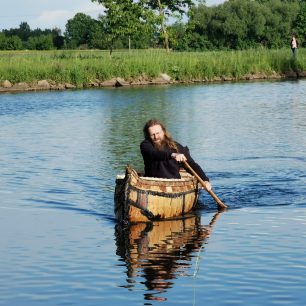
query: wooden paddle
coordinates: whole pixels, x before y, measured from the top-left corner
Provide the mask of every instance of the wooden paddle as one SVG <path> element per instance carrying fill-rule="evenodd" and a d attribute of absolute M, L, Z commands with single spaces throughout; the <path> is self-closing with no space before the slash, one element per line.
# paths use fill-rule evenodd
<path fill-rule="evenodd" d="M 186 161 L 183 161 L 184 166 L 194 175 L 204 188 L 213 198 L 219 206 L 223 208 L 227 208 L 227 205 L 222 202 L 212 190 L 207 190 L 206 187 L 205 183 L 200 177 L 191 167 Z"/>

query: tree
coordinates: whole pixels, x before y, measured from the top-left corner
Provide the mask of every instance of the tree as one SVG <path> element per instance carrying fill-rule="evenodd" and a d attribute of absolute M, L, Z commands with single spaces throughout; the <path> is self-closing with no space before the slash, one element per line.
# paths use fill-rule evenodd
<path fill-rule="evenodd" d="M 37 48 L 33 49 L 48 49 L 52 48 L 61 49 L 64 47 L 65 40 L 64 42 L 64 36 L 61 35 L 61 29 L 60 29 L 56 27 L 55 28 L 42 30 L 40 28 L 36 28 L 36 29 L 31 31 L 28 43 L 31 38 L 31 47 L 28 48 L 33 48 L 33 44 L 34 45 L 37 44 Z M 49 38 L 46 37 L 51 35 L 52 39 L 52 43 L 51 43 Z M 38 38 L 39 36 L 39 39 L 32 39 L 34 38 Z M 29 43 L 26 44 L 29 45 Z"/>
<path fill-rule="evenodd" d="M 65 40 L 64 36 L 61 35 L 61 29 L 57 28 L 53 28 L 51 31 L 52 36 L 53 40 L 53 44 L 55 48 L 59 49 L 63 49 L 65 44 Z"/>
<path fill-rule="evenodd" d="M 34 50 L 50 50 L 54 48 L 52 34 L 47 34 L 49 35 L 31 36 L 29 39 L 27 45 L 29 49 Z"/>
<path fill-rule="evenodd" d="M 224 48 L 231 49 L 244 49 L 263 45 L 270 48 L 287 46 L 293 23 L 296 18 L 298 10 L 298 0 L 285 1 L 281 0 L 260 0 L 255 1 L 249 0 L 231 0 L 214 7 L 208 7 L 203 3 L 191 9 L 190 18 L 188 22 L 188 27 L 191 31 L 191 37 L 196 38 L 195 32 L 199 37 L 200 41 L 208 46 L 220 49 Z M 191 43 L 196 43 L 194 38 Z"/>
<path fill-rule="evenodd" d="M 27 41 L 30 36 L 31 32 L 30 26 L 29 26 L 27 22 L 21 22 L 20 26 L 19 27 L 18 33 L 17 34 L 23 42 Z"/>
<path fill-rule="evenodd" d="M 4 33 L 0 32 L 0 50 L 5 50 L 6 41 L 6 37 Z"/>
<path fill-rule="evenodd" d="M 65 37 L 67 38 L 69 47 L 74 48 L 78 47 L 81 45 L 88 45 L 91 33 L 95 26 L 96 20 L 93 19 L 89 16 L 83 13 L 78 13 L 71 19 L 69 19 L 66 25 Z"/>
<path fill-rule="evenodd" d="M 12 28 L 8 30 L 3 30 L 3 32 L 6 36 L 7 38 L 14 37 L 19 37 L 24 45 L 26 41 L 27 41 L 31 34 L 31 30 L 30 27 L 27 22 L 21 22 L 19 26 L 19 28 Z M 10 44 L 14 44 L 12 45 L 17 46 L 19 45 L 19 41 L 17 42 L 16 38 L 14 38 L 10 40 Z M 22 46 L 19 48 L 22 49 Z"/>
<path fill-rule="evenodd" d="M 169 36 L 167 26 L 167 22 L 170 16 L 175 17 L 180 16 L 185 13 L 188 7 L 192 6 L 192 0 L 93 0 L 91 1 L 101 3 L 105 9 L 105 23 L 108 35 L 112 41 L 121 36 L 131 36 L 138 31 L 145 29 L 150 32 L 154 27 L 158 26 L 160 27 L 161 35 L 164 41 L 165 48 L 169 51 Z M 148 27 L 144 27 L 145 23 Z"/>
<path fill-rule="evenodd" d="M 299 7 L 298 1 L 294 0 L 290 1 L 274 0 L 270 0 L 262 4 L 266 21 L 265 26 L 265 30 L 262 36 L 262 40 L 266 42 L 266 45 L 270 48 L 277 48 L 287 46 L 290 39 L 291 34 L 294 20 L 296 19 Z"/>
<path fill-rule="evenodd" d="M 169 43 L 171 48 L 177 50 L 184 50 L 188 49 L 187 32 L 187 28 L 185 24 L 181 22 L 177 22 L 168 27 L 169 37 Z"/>
<path fill-rule="evenodd" d="M 89 37 L 89 48 L 104 49 L 108 49 L 106 34 L 103 30 L 102 24 L 104 23 L 100 20 L 97 20 L 95 26 L 93 27 Z"/>
<path fill-rule="evenodd" d="M 298 39 L 299 43 L 301 46 L 305 46 L 306 44 L 306 2 L 305 0 L 301 0 L 299 3 L 299 11 L 296 19 L 293 26 L 293 30 L 296 32 Z"/>
<path fill-rule="evenodd" d="M 156 22 L 160 25 L 163 39 L 164 39 L 164 44 L 167 51 L 169 52 L 169 36 L 167 26 L 167 22 L 170 17 L 175 17 L 180 18 L 183 14 L 187 12 L 188 8 L 193 6 L 193 0 L 144 0 L 144 6 L 147 10 L 151 10 L 155 14 L 155 18 Z"/>
<path fill-rule="evenodd" d="M 21 40 L 18 36 L 14 35 L 14 36 L 7 37 L 2 33 L 0 33 L 0 50 L 18 50 L 22 49 L 23 45 Z"/>
<path fill-rule="evenodd" d="M 137 2 L 132 0 L 92 0 L 93 2 L 97 2 L 103 5 L 105 9 L 104 11 L 104 15 L 100 17 L 102 27 L 102 31 L 106 34 L 106 38 L 109 48 L 111 55 L 115 41 L 124 36 L 128 37 L 132 35 L 139 30 L 141 26 L 146 20 L 146 15 L 142 6 L 141 5 L 141 1 Z"/>
<path fill-rule="evenodd" d="M 7 40 L 7 50 L 21 50 L 23 48 L 23 44 L 21 40 L 18 36 L 11 36 L 13 37 L 8 37 Z"/>

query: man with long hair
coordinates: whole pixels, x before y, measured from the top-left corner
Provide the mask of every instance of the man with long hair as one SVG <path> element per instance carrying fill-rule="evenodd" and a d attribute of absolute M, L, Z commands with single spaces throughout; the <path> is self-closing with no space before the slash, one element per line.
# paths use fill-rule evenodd
<path fill-rule="evenodd" d="M 205 182 L 206 190 L 211 190 L 211 185 L 207 176 L 200 166 L 194 161 L 190 155 L 188 147 L 184 147 L 180 144 L 174 141 L 165 126 L 157 119 L 151 119 L 144 125 L 143 131 L 145 139 L 141 142 L 140 147 L 141 153 L 143 157 L 145 169 L 145 176 L 161 178 L 171 178 L 180 179 L 180 162 L 188 162 L 189 164 L 201 178 Z"/>

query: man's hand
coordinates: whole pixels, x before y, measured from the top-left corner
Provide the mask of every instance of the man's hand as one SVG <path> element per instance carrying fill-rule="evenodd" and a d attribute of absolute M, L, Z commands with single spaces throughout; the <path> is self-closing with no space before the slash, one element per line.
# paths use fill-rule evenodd
<path fill-rule="evenodd" d="M 205 187 L 204 187 L 207 191 L 211 191 L 212 189 L 211 183 L 208 181 L 204 181 L 205 185 Z"/>
<path fill-rule="evenodd" d="M 172 152 L 171 157 L 177 161 L 178 162 L 188 161 L 187 160 L 187 159 L 184 154 L 177 153 L 173 153 Z"/>

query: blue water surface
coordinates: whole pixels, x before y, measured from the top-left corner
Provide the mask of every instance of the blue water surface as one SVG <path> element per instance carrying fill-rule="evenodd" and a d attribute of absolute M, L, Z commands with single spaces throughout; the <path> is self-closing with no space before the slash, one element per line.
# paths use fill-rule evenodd
<path fill-rule="evenodd" d="M 9 94 L 0 95 L 0 285 L 0 305 L 254 305 L 305 305 L 306 253 L 305 247 L 306 229 L 306 120 L 306 80 L 295 81 L 166 86 Z M 228 210 L 221 212 L 212 198 L 204 192 L 200 195 L 200 207 L 190 218 L 123 227 L 114 220 L 113 197 L 116 174 L 124 172 L 125 164 L 133 164 L 138 170 L 143 168 L 139 148 L 144 123 L 153 116 L 165 122 L 175 140 L 189 147 L 193 157 L 205 170 L 211 181 L 215 192 L 229 206 Z"/>

